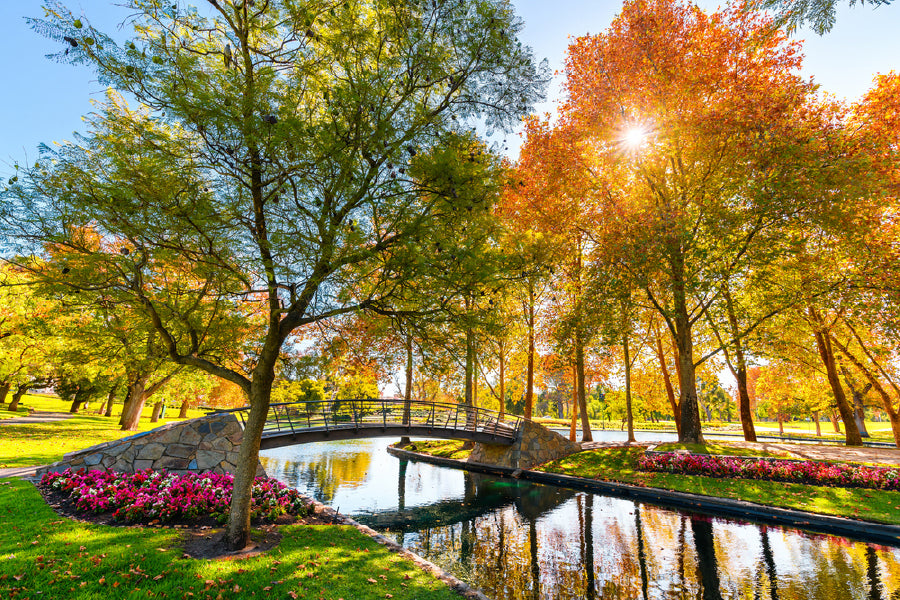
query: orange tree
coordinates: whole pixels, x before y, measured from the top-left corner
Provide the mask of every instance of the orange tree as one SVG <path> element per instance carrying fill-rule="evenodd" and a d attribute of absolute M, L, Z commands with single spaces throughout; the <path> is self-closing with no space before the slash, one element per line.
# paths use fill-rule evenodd
<path fill-rule="evenodd" d="M 209 0 L 205 14 L 168 2 L 131 0 L 133 38 L 121 44 L 55 3 L 33 26 L 61 44 L 60 59 L 89 64 L 111 88 L 138 100 L 143 108 L 133 111 L 114 97 L 91 121 L 89 135 L 44 156 L 3 193 L 4 239 L 21 242 L 5 254 L 32 254 L 48 239 L 79 252 L 90 252 L 72 236 L 84 222 L 93 224 L 103 236 L 127 240 L 128 253 L 91 254 L 106 265 L 95 282 L 130 298 L 160 337 L 171 361 L 205 370 L 240 387 L 251 405 L 240 453 L 227 532 L 227 544 L 242 548 L 250 539 L 250 491 L 279 355 L 294 331 L 302 325 L 379 306 L 386 310 L 400 284 L 418 277 L 417 262 L 406 261 L 415 242 L 438 232 L 449 210 L 445 194 L 426 194 L 407 172 L 472 119 L 483 118 L 490 126 L 511 127 L 539 95 L 545 78 L 517 38 L 521 23 L 505 0 L 389 4 L 371 0 L 272 0 L 265 2 Z M 241 365 L 206 351 L 206 330 L 213 312 L 192 313 L 192 307 L 202 301 L 252 304 L 261 335 L 245 348 Z M 156 265 L 182 262 L 198 284 L 186 289 Z"/>
<path fill-rule="evenodd" d="M 558 128 L 569 131 L 570 165 L 556 171 L 560 177 L 573 172 L 594 260 L 602 277 L 614 272 L 624 286 L 640 291 L 644 303 L 659 312 L 676 347 L 682 442 L 699 442 L 702 438 L 694 369 L 722 348 L 713 348 L 701 357 L 694 356 L 697 324 L 722 294 L 721 282 L 746 271 L 753 260 L 772 261 L 792 252 L 792 242 L 803 236 L 790 228 L 806 219 L 824 221 L 842 202 L 853 206 L 868 178 L 861 176 L 866 162 L 845 147 L 839 109 L 817 101 L 813 84 L 798 77 L 799 45 L 790 42 L 763 17 L 728 8 L 709 15 L 694 6 L 670 0 L 632 0 L 605 33 L 576 39 L 570 47 L 566 67 L 568 97 Z"/>

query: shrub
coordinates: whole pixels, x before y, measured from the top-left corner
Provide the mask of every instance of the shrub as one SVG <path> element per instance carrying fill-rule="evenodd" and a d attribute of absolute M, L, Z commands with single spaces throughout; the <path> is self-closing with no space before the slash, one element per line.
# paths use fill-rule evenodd
<path fill-rule="evenodd" d="M 129 474 L 102 470 L 68 469 L 62 472 L 44 474 L 40 483 L 65 494 L 74 500 L 77 510 L 90 513 L 113 512 L 113 519 L 122 522 L 194 522 L 210 516 L 223 524 L 227 519 L 232 495 L 233 479 L 231 474 L 203 473 L 176 474 L 148 469 Z M 276 480 L 265 477 L 257 477 L 252 488 L 251 519 L 273 521 L 283 514 L 303 516 L 309 513 L 310 505 L 297 491 Z"/>

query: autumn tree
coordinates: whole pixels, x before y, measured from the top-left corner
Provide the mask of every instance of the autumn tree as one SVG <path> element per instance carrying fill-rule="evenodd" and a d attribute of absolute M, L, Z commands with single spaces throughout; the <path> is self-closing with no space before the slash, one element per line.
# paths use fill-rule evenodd
<path fill-rule="evenodd" d="M 863 167 L 846 148 L 842 129 L 833 127 L 840 110 L 818 101 L 813 84 L 798 77 L 800 50 L 765 18 L 730 7 L 709 15 L 694 6 L 667 0 L 636 0 L 628 3 L 605 34 L 577 38 L 570 48 L 566 67 L 568 100 L 564 106 L 560 127 L 569 128 L 577 138 L 573 156 L 581 177 L 590 176 L 594 182 L 589 204 L 595 224 L 587 230 L 597 248 L 617 248 L 612 257 L 664 322 L 677 350 L 682 441 L 701 441 L 695 370 L 721 348 L 695 356 L 696 332 L 712 303 L 722 296 L 721 282 L 748 268 L 749 258 L 768 248 L 770 261 L 791 252 L 789 225 L 803 218 L 815 219 L 858 197 L 854 184 Z"/>
<path fill-rule="evenodd" d="M 174 362 L 202 369 L 240 386 L 251 406 L 241 447 L 226 541 L 233 548 L 243 547 L 249 540 L 250 492 L 279 353 L 298 326 L 380 305 L 386 310 L 397 287 L 418 276 L 414 263 L 405 262 L 413 245 L 439 231 L 449 208 L 444 195 L 426 194 L 408 173 L 471 119 L 482 118 L 491 126 L 509 127 L 536 99 L 544 78 L 516 37 L 522 25 L 507 2 L 496 0 L 387 4 L 365 0 L 275 0 L 268 2 L 209 1 L 205 15 L 174 3 L 129 1 L 135 36 L 122 45 L 55 3 L 33 26 L 61 44 L 60 58 L 92 66 L 102 82 L 141 103 L 135 111 L 114 96 L 90 121 L 90 134 L 45 156 L 4 194 L 4 236 L 19 240 L 18 251 L 37 252 L 35 242 L 50 240 L 96 257 L 103 266 L 94 285 L 112 287 L 132 298 Z M 217 317 L 216 302 L 241 302 L 252 303 L 261 335 L 248 345 L 245 364 L 235 364 L 208 351 L 206 333 Z M 127 240 L 128 253 L 90 251 L 71 236 L 89 222 L 104 236 Z M 186 289 L 157 266 L 159 260 L 183 262 L 195 284 Z"/>

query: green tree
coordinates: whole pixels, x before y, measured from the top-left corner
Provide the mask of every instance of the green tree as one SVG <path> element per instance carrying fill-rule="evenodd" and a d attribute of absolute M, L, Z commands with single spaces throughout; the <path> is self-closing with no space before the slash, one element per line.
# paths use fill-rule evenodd
<path fill-rule="evenodd" d="M 122 45 L 54 2 L 34 27 L 64 45 L 59 58 L 91 65 L 105 84 L 140 101 L 142 109 L 132 111 L 115 95 L 90 121 L 90 135 L 47 154 L 4 194 L 4 234 L 19 240 L 18 253 L 35 252 L 38 244 L 57 243 L 97 260 L 89 286 L 107 286 L 132 299 L 176 363 L 200 368 L 238 385 L 251 405 L 241 448 L 226 543 L 237 549 L 249 543 L 250 490 L 281 348 L 301 325 L 376 307 L 388 311 L 395 292 L 419 273 L 410 258 L 415 242 L 439 234 L 453 203 L 408 176 L 437 148 L 478 117 L 491 127 L 511 127 L 537 98 L 546 78 L 516 38 L 522 24 L 503 0 L 382 3 L 374 0 L 274 0 L 266 2 L 209 1 L 208 16 L 166 1 L 131 0 L 134 38 Z M 247 361 L 238 365 L 210 350 L 210 333 L 221 316 L 220 307 L 244 302 L 253 310 L 247 320 L 254 335 L 243 350 Z M 89 248 L 78 239 L 87 223 L 115 245 Z"/>
<path fill-rule="evenodd" d="M 808 23 L 816 34 L 822 35 L 830 31 L 836 22 L 836 12 L 840 0 L 749 0 L 745 6 L 747 10 L 759 10 L 774 11 L 777 26 L 786 28 L 792 32 Z M 890 4 L 892 0 L 847 0 L 848 6 L 853 7 L 857 5 L 863 6 L 867 4 L 876 7 Z"/>

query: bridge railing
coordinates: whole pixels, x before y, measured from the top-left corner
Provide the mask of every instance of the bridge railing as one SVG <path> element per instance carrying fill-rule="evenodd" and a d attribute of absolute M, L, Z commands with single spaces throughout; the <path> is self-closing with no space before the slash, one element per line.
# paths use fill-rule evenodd
<path fill-rule="evenodd" d="M 478 407 L 448 403 L 417 401 L 407 402 L 401 399 L 345 399 L 322 401 L 306 401 L 270 404 L 263 432 L 263 437 L 315 430 L 324 431 L 343 429 L 364 429 L 396 427 L 456 430 L 481 433 L 504 439 L 515 439 L 522 424 L 522 417 L 505 414 L 501 420 L 499 412 Z M 250 407 L 222 411 L 234 413 L 245 426 Z"/>

